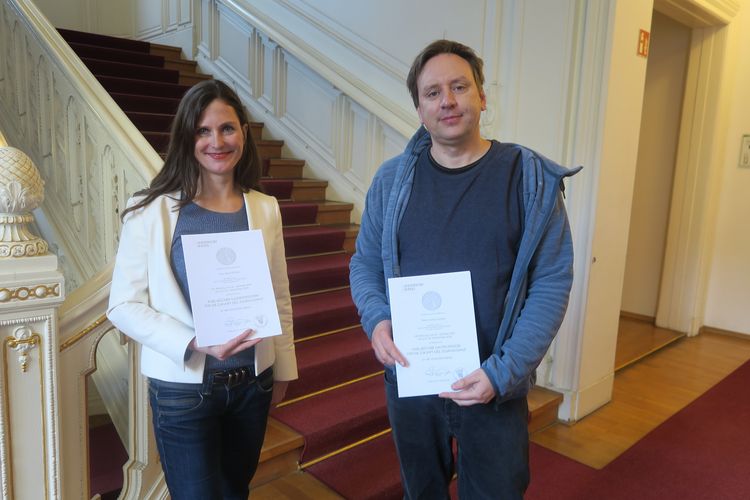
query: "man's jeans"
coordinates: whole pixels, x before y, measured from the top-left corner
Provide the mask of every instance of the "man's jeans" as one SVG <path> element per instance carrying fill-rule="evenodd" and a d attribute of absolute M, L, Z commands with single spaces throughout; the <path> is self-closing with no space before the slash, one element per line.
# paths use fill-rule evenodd
<path fill-rule="evenodd" d="M 486 499 L 500 500 L 511 499 L 522 499 L 529 482 L 528 449 L 528 406 L 525 398 L 514 399 L 497 406 L 493 403 L 461 407 L 451 401 L 434 396 L 398 398 L 395 376 L 390 369 L 385 369 L 388 411 L 401 468 L 402 482 L 406 499 L 428 499 L 433 500 L 450 499 L 448 489 L 454 470 L 452 438 L 457 441 L 458 454 L 457 458 L 458 490 L 460 498 L 469 500 Z"/>
<path fill-rule="evenodd" d="M 257 376 L 232 385 L 216 383 L 209 379 L 203 384 L 182 384 L 149 379 L 149 392 L 156 440 L 168 488 L 173 500 L 248 499 L 249 483 L 256 470 L 265 432 L 273 385 L 272 368 Z"/>

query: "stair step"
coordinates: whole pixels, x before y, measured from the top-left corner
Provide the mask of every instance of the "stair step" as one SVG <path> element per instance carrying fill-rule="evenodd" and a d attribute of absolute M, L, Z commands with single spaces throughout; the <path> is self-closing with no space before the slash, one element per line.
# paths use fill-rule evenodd
<path fill-rule="evenodd" d="M 292 301 L 294 324 L 294 334 L 296 340 L 327 332 L 338 330 L 359 324 L 359 316 L 351 297 L 350 290 L 346 289 L 328 291 L 315 294 L 293 297 Z"/>
<path fill-rule="evenodd" d="M 252 489 L 250 497 L 253 500 L 342 500 L 343 498 L 313 476 L 303 471 L 295 471 L 274 481 Z"/>
<path fill-rule="evenodd" d="M 98 79 L 102 76 L 135 79 L 142 81 L 179 84 L 179 74 L 176 70 L 171 70 L 144 65 L 132 64 L 127 63 L 87 58 L 80 58 L 87 67 Z"/>
<path fill-rule="evenodd" d="M 291 400 L 342 384 L 350 380 L 366 376 L 380 371 L 384 368 L 377 360 L 373 354 L 371 344 L 363 330 L 358 326 L 310 341 L 301 341 L 296 343 L 295 347 L 298 363 L 299 379 L 290 383 L 286 395 L 286 400 Z M 379 380 L 383 376 L 377 376 Z"/>
<path fill-rule="evenodd" d="M 328 289 L 349 285 L 349 263 L 351 256 L 345 253 L 335 253 L 337 254 L 319 255 L 292 259 L 287 262 L 287 268 L 290 285 L 290 291 L 293 295 L 323 289 Z"/>
<path fill-rule="evenodd" d="M 326 190 L 328 185 L 328 182 L 324 180 L 310 179 L 297 179 L 293 181 L 293 188 L 291 198 L 295 201 L 321 201 L 325 199 Z"/>
<path fill-rule="evenodd" d="M 282 201 L 279 203 L 281 212 L 283 225 L 286 226 L 307 225 L 316 224 L 318 213 L 318 205 L 315 203 L 302 203 L 287 201 Z"/>
<path fill-rule="evenodd" d="M 527 397 L 529 412 L 529 433 L 531 434 L 547 427 L 557 422 L 558 409 L 563 400 L 563 396 L 555 391 L 539 386 L 534 386 L 529 393 Z"/>
<path fill-rule="evenodd" d="M 262 133 L 264 126 L 264 124 L 260 122 L 254 122 L 250 121 L 250 134 L 254 141 L 258 141 L 262 140 Z"/>
<path fill-rule="evenodd" d="M 287 257 L 325 253 L 341 251 L 346 237 L 346 233 L 339 229 L 320 226 L 301 226 L 299 227 L 292 227 L 283 229 L 285 247 Z"/>
<path fill-rule="evenodd" d="M 169 57 L 161 56 L 152 56 L 161 58 L 164 62 L 163 63 L 163 67 L 167 69 L 171 69 L 179 71 L 182 74 L 198 74 L 197 67 L 197 63 L 191 60 L 179 58 L 174 58 L 170 55 Z M 204 75 L 207 76 L 211 75 Z"/>
<path fill-rule="evenodd" d="M 331 201 L 303 202 L 281 201 L 280 205 L 283 223 L 287 226 L 309 224 L 320 224 L 324 225 L 335 224 L 348 224 L 350 221 L 353 204 L 349 203 Z"/>
<path fill-rule="evenodd" d="M 303 177 L 303 171 L 305 164 L 304 160 L 285 158 L 270 158 L 264 161 L 264 175 L 278 179 L 295 179 Z"/>
<path fill-rule="evenodd" d="M 164 57 L 156 56 L 144 52 L 125 50 L 73 42 L 69 42 L 69 44 L 76 54 L 82 58 L 89 58 L 113 62 L 118 62 L 163 68 L 165 63 Z"/>
<path fill-rule="evenodd" d="M 143 136 L 149 142 L 156 152 L 161 154 L 165 154 L 168 148 L 170 134 L 167 132 L 150 132 L 142 131 Z"/>
<path fill-rule="evenodd" d="M 178 83 L 182 85 L 192 86 L 203 81 L 212 79 L 212 77 L 208 75 L 198 74 L 186 74 L 180 73 L 179 76 Z"/>
<path fill-rule="evenodd" d="M 159 97 L 131 94 L 127 92 L 110 92 L 111 98 L 126 112 L 147 112 L 171 114 L 175 113 L 180 102 L 180 98 Z"/>
<path fill-rule="evenodd" d="M 267 426 L 263 445 L 260 456 L 258 468 L 251 483 L 251 487 L 258 486 L 288 474 L 296 470 L 304 441 L 302 436 L 284 424 L 270 417 Z"/>
<path fill-rule="evenodd" d="M 133 40 L 103 35 L 58 28 L 58 31 L 61 35 L 68 43 L 72 42 L 105 47 L 136 52 L 149 53 L 151 44 L 147 42 Z"/>
<path fill-rule="evenodd" d="M 355 498 L 359 500 L 397 500 L 403 497 L 398 459 L 390 432 L 346 451 L 338 455 L 305 468 L 305 470 L 319 479 L 329 481 L 325 483 L 344 498 Z M 367 492 L 375 496 L 366 496 Z M 367 488 L 362 487 L 367 484 Z"/>
<path fill-rule="evenodd" d="M 284 143 L 280 140 L 257 140 L 256 143 L 261 160 L 266 160 L 272 158 L 280 158 L 282 154 L 281 151 Z"/>
<path fill-rule="evenodd" d="M 338 229 L 343 230 L 345 234 L 344 245 L 343 243 L 344 250 L 348 253 L 353 254 L 355 251 L 355 244 L 359 229 L 359 225 L 349 223 L 351 224 L 343 224 L 331 225 L 330 227 Z"/>
<path fill-rule="evenodd" d="M 159 44 L 151 43 L 149 45 L 149 52 L 154 55 L 162 56 L 166 59 L 175 59 L 179 60 L 182 59 L 182 51 L 180 47 L 171 46 Z"/>
<path fill-rule="evenodd" d="M 180 99 L 189 88 L 188 86 L 170 83 L 155 82 L 144 80 L 107 76 L 102 76 L 97 78 L 105 89 L 109 92 L 139 94 L 144 94 L 147 96 L 166 97 Z"/>
<path fill-rule="evenodd" d="M 175 115 L 168 113 L 156 113 L 132 111 L 125 111 L 126 114 L 137 128 L 142 131 L 155 132 L 169 132 L 173 120 Z"/>
<path fill-rule="evenodd" d="M 276 179 L 262 178 L 260 182 L 266 194 L 273 196 L 280 200 L 291 200 L 294 186 L 293 181 L 285 179 Z"/>
<path fill-rule="evenodd" d="M 317 222 L 320 224 L 349 224 L 351 219 L 351 212 L 353 209 L 353 204 L 349 203 L 332 201 L 325 201 L 318 204 L 318 209 Z"/>
<path fill-rule="evenodd" d="M 317 395 L 274 410 L 274 417 L 305 436 L 305 446 L 301 459 L 302 463 L 313 460 L 366 437 L 389 428 L 389 424 L 385 402 L 385 392 L 382 377 L 373 377 L 353 383 L 333 391 Z"/>

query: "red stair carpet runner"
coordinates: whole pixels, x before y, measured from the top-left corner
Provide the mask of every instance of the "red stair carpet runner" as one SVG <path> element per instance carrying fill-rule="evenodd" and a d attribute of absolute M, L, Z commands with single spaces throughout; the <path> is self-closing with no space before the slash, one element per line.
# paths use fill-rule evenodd
<path fill-rule="evenodd" d="M 91 495 L 100 494 L 103 500 L 116 499 L 122 487 L 122 468 L 128 459 L 128 455 L 112 422 L 103 425 L 91 426 L 89 430 L 89 441 L 90 445 L 89 456 L 89 474 Z"/>
<path fill-rule="evenodd" d="M 304 161 L 281 158 L 283 142 L 262 139 L 262 124 L 254 124 L 251 131 L 258 145 L 264 166 L 263 189 L 280 200 L 291 290 L 293 295 L 294 324 L 300 379 L 290 385 L 285 404 L 272 415 L 304 435 L 306 442 L 301 465 L 316 463 L 306 469 L 346 498 L 401 498 L 401 489 L 395 452 L 389 436 L 381 369 L 361 328 L 348 286 L 348 271 L 353 229 L 349 222 L 350 204 L 340 204 L 344 209 L 344 219 L 322 225 L 323 209 L 330 210 L 331 202 L 325 202 L 325 183 L 301 178 Z M 168 129 L 180 98 L 191 85 L 205 77 L 180 68 L 162 46 L 66 30 L 59 31 L 157 152 L 164 154 L 168 141 Z M 359 441 L 368 441 L 345 452 L 326 456 Z"/>

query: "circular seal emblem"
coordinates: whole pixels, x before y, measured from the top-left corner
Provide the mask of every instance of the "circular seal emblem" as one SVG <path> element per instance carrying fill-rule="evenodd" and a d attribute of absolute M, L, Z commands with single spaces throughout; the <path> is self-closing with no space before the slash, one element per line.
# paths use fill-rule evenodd
<path fill-rule="evenodd" d="M 441 305 L 442 301 L 441 296 L 437 292 L 433 291 L 427 291 L 422 297 L 422 304 L 425 309 L 430 310 L 434 310 L 438 309 Z"/>
<path fill-rule="evenodd" d="M 216 257 L 217 261 L 223 265 L 230 265 L 234 263 L 236 259 L 236 254 L 231 248 L 223 247 L 217 250 Z"/>

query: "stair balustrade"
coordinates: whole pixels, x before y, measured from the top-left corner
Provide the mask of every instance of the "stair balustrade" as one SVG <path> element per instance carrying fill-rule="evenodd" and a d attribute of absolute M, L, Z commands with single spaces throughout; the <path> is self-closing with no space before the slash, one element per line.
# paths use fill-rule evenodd
<path fill-rule="evenodd" d="M 31 257 L 0 265 L 0 328 L 3 350 L 0 390 L 4 395 L 0 417 L 4 439 L 0 440 L 2 498 L 90 498 L 88 447 L 89 418 L 87 405 L 92 373 L 96 375 L 96 353 L 106 347 L 127 363 L 126 383 L 119 383 L 119 393 L 109 395 L 111 416 L 122 415 L 115 424 L 129 452 L 121 498 L 151 498 L 164 496 L 164 483 L 150 430 L 146 382 L 139 374 L 137 348 L 129 342 L 100 342 L 113 328 L 105 316 L 111 270 L 121 226 L 120 213 L 129 196 L 146 185 L 163 161 L 31 1 L 0 0 L 0 129 L 6 142 L 24 151 L 37 167 L 46 187 L 42 210 L 47 240 L 55 243 L 59 256 L 48 255 Z"/>

